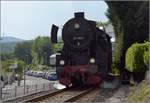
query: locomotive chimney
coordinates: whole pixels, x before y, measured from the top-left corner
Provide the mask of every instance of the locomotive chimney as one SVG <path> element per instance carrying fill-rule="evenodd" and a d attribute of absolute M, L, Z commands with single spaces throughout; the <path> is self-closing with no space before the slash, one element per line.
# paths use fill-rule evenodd
<path fill-rule="evenodd" d="M 74 13 L 75 18 L 78 19 L 84 19 L 84 12 L 78 12 Z"/>

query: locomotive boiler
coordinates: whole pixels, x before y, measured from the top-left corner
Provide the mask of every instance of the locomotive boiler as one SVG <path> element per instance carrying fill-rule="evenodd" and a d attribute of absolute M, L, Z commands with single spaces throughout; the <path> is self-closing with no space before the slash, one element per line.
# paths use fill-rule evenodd
<path fill-rule="evenodd" d="M 98 28 L 95 21 L 85 19 L 84 17 L 84 13 L 82 12 L 78 12 L 74 14 L 74 18 L 71 19 L 67 21 L 64 25 L 62 29 L 62 37 L 64 44 L 62 50 L 57 53 L 56 58 L 56 72 L 58 76 L 59 80 L 60 83 L 67 86 L 72 85 L 82 84 L 87 85 L 95 85 L 99 84 L 107 77 L 109 72 L 111 72 L 112 56 L 110 37 L 105 31 Z M 55 25 L 53 23 L 51 31 L 51 39 L 52 43 L 57 43 L 57 32 L 59 28 Z"/>

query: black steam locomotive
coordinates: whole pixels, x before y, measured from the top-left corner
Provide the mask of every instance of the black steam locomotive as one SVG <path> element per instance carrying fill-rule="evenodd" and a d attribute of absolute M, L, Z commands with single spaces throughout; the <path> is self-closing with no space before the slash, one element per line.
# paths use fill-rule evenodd
<path fill-rule="evenodd" d="M 75 17 L 66 22 L 62 30 L 62 36 L 64 43 L 62 50 L 56 55 L 56 71 L 59 78 L 59 82 L 62 84 L 67 86 L 76 84 L 95 85 L 100 84 L 102 80 L 104 80 L 107 76 L 110 71 L 111 73 L 112 55 L 112 50 L 111 46 L 110 37 L 105 31 L 98 28 L 95 21 L 88 20 L 84 18 L 84 13 L 82 12 L 77 12 L 79 13 L 75 13 Z M 52 26 L 51 35 L 51 40 L 53 43 L 57 43 L 57 35 L 58 27 L 54 25 Z"/>

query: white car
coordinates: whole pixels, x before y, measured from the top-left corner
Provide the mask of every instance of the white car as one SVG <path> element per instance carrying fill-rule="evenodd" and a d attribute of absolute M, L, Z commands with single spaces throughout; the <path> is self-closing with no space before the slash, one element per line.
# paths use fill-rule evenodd
<path fill-rule="evenodd" d="M 36 73 L 36 77 L 42 77 L 43 73 L 43 71 L 37 71 Z"/>

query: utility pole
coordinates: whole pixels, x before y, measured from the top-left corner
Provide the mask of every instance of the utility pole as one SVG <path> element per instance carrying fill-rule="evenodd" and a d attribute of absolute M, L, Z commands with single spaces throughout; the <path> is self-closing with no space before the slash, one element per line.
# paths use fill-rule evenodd
<path fill-rule="evenodd" d="M 2 68 L 1 55 L 1 42 L 2 38 L 1 37 L 1 32 L 0 35 L 0 101 L 2 98 L 2 94 L 3 82 L 1 79 L 2 79 Z"/>
<path fill-rule="evenodd" d="M 2 38 L 1 37 L 1 32 L 0 34 L 0 69 L 1 73 L 0 71 L 0 76 L 2 76 L 2 68 L 1 55 L 1 42 Z"/>

